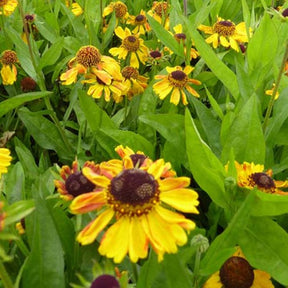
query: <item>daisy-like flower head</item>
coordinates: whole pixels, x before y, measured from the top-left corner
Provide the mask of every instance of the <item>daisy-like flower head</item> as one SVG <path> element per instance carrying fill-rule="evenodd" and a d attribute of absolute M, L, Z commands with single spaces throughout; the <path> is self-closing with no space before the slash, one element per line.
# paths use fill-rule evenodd
<path fill-rule="evenodd" d="M 88 167 L 83 168 L 83 174 L 98 187 L 102 187 L 98 191 L 76 197 L 70 205 L 71 212 L 75 214 L 90 212 L 94 210 L 99 210 L 97 217 L 91 222 L 78 234 L 77 239 L 83 246 L 92 243 L 103 229 L 116 217 L 112 224 L 104 234 L 99 247 L 99 253 L 113 259 L 119 264 L 128 253 L 132 262 L 137 262 L 139 258 L 147 258 L 149 243 L 158 255 L 158 261 L 162 260 L 164 253 L 177 253 L 177 246 L 184 245 L 187 241 L 185 230 L 189 231 L 195 229 L 195 223 L 177 212 L 170 210 L 167 205 L 186 213 L 199 213 L 196 207 L 198 203 L 198 194 L 188 187 L 190 183 L 190 179 L 186 177 L 170 177 L 171 165 L 162 159 L 152 161 L 138 152 L 136 154 L 130 149 L 121 147 L 117 149 L 122 156 L 122 160 L 112 160 L 99 164 L 100 173 Z"/>
<path fill-rule="evenodd" d="M 18 1 L 16 0 L 0 0 L 0 15 L 5 14 L 3 15 L 8 16 L 12 14 L 16 8 L 18 4 Z"/>
<path fill-rule="evenodd" d="M 272 89 L 266 90 L 265 93 L 267 95 L 272 96 L 274 92 L 275 87 L 275 83 L 272 84 Z M 273 99 L 277 100 L 278 99 L 280 94 L 278 90 L 277 92 L 276 92 L 274 97 L 276 97 Z"/>
<path fill-rule="evenodd" d="M 134 96 L 143 93 L 144 91 L 147 87 L 148 78 L 143 76 L 139 75 L 139 71 L 135 68 L 130 66 L 127 66 L 123 68 L 121 72 L 124 79 L 123 84 L 127 87 L 126 94 L 129 100 Z"/>
<path fill-rule="evenodd" d="M 75 1 L 73 0 L 71 4 L 71 1 L 70 0 L 66 0 L 65 3 L 67 8 L 71 8 L 71 12 L 76 16 L 79 16 L 83 14 L 83 10 L 81 6 Z"/>
<path fill-rule="evenodd" d="M 115 11 L 115 15 L 118 21 L 118 19 L 124 20 L 128 18 L 129 16 L 128 9 L 126 5 L 122 2 L 121 1 L 117 1 L 115 2 L 110 2 L 108 6 L 104 8 L 103 15 L 101 16 L 105 17 L 110 14 L 114 11 Z"/>
<path fill-rule="evenodd" d="M 258 288 L 262 287 L 269 288 L 273 288 L 274 286 L 270 279 L 270 275 L 263 271 L 255 269 L 249 264 L 240 248 L 238 248 L 236 252 L 229 258 L 225 261 L 220 270 L 212 275 L 206 282 L 202 288 L 223 288 L 221 287 L 230 288 L 234 288 L 238 287 L 245 288 Z"/>
<path fill-rule="evenodd" d="M 17 73 L 17 69 L 15 65 L 17 63 L 18 63 L 17 53 L 11 50 L 6 50 L 4 51 L 3 51 L 1 56 L 0 61 L 2 65 L 1 73 L 3 84 L 4 85 L 14 85 L 12 84 L 16 81 Z"/>
<path fill-rule="evenodd" d="M 170 21 L 169 20 L 169 11 L 170 7 L 169 4 L 165 1 L 154 1 L 152 5 L 151 11 L 150 9 L 148 12 L 148 14 L 153 17 L 156 21 L 162 24 L 166 30 L 169 30 Z"/>
<path fill-rule="evenodd" d="M 127 19 L 127 24 L 132 24 L 130 25 L 136 26 L 132 31 L 133 34 L 137 34 L 137 33 L 141 34 L 145 34 L 147 32 L 151 30 L 151 28 L 147 20 L 146 15 L 144 10 L 141 10 L 140 14 L 136 16 L 134 16 L 130 15 L 128 21 Z"/>
<path fill-rule="evenodd" d="M 131 31 L 127 28 L 126 27 L 123 31 L 123 28 L 119 26 L 115 29 L 115 33 L 122 41 L 121 47 L 117 48 L 115 47 L 110 49 L 108 52 L 114 56 L 116 56 L 120 59 L 125 59 L 130 56 L 129 65 L 136 68 L 139 68 L 139 61 L 145 64 L 145 63 L 147 59 L 148 52 L 148 48 L 144 45 L 144 40 L 138 37 L 138 35 L 132 35 Z"/>
<path fill-rule="evenodd" d="M 30 77 L 27 76 L 27 77 L 22 78 L 20 85 L 21 89 L 21 91 L 26 93 L 27 92 L 35 91 L 35 90 L 37 86 L 37 82 L 36 84 L 35 80 Z"/>
<path fill-rule="evenodd" d="M 213 48 L 217 48 L 220 44 L 225 47 L 230 47 L 238 52 L 239 52 L 239 43 L 244 43 L 248 42 L 248 37 L 247 35 L 245 21 L 235 25 L 232 21 L 223 19 L 218 16 L 217 22 L 212 26 L 199 25 L 198 29 L 206 34 L 213 34 L 205 40 L 206 42 L 213 45 Z M 249 33 L 251 33 L 251 29 L 249 29 Z"/>
<path fill-rule="evenodd" d="M 86 80 L 81 81 L 84 83 L 92 84 L 89 88 L 87 92 L 87 94 L 91 96 L 96 99 L 100 99 L 103 95 L 106 102 L 109 102 L 112 96 L 116 103 L 120 102 L 121 96 L 127 89 L 127 88 L 122 82 L 122 77 L 120 80 L 114 79 L 104 74 L 100 74 L 99 71 L 94 71 L 94 69 L 92 69 L 90 74 L 86 75 Z"/>
<path fill-rule="evenodd" d="M 120 288 L 120 285 L 118 281 L 114 276 L 108 274 L 105 274 L 98 276 L 92 283 L 90 287 L 91 288 Z"/>
<path fill-rule="evenodd" d="M 272 179 L 272 170 L 267 170 L 269 171 L 264 172 L 264 165 L 245 162 L 243 164 L 239 164 L 236 160 L 235 165 L 237 172 L 237 183 L 239 187 L 250 189 L 254 189 L 256 186 L 258 190 L 263 192 L 268 193 L 284 195 L 288 195 L 288 193 L 282 191 L 278 188 L 283 188 L 288 187 L 288 181 L 277 181 Z"/>
<path fill-rule="evenodd" d="M 69 61 L 68 65 L 68 69 L 65 73 L 61 74 L 60 79 L 63 85 L 69 85 L 76 82 L 78 74 L 89 74 L 93 69 L 93 73 L 100 79 L 105 82 L 109 78 L 122 79 L 120 71 L 120 67 L 118 63 L 114 59 L 110 57 L 101 55 L 98 49 L 92 45 L 88 45 L 80 48 L 76 54 L 76 56 Z"/>
<path fill-rule="evenodd" d="M 196 97 L 199 97 L 199 94 L 190 86 L 190 82 L 195 85 L 200 85 L 201 83 L 199 80 L 191 79 L 187 76 L 193 71 L 194 68 L 190 66 L 186 66 L 182 71 L 182 67 L 178 66 L 174 67 L 167 67 L 166 70 L 169 74 L 167 75 L 156 75 L 154 79 L 162 79 L 153 85 L 153 89 L 156 94 L 158 94 L 159 98 L 162 100 L 166 98 L 168 94 L 172 93 L 171 94 L 170 102 L 178 106 L 180 99 L 181 95 L 183 105 L 187 105 L 188 103 L 185 92 L 185 89 L 189 93 Z"/>
<path fill-rule="evenodd" d="M 12 159 L 12 157 L 10 155 L 10 150 L 6 148 L 0 148 L 0 180 L 1 178 L 1 174 L 3 173 L 7 173 L 7 167 L 10 166 Z"/>
<path fill-rule="evenodd" d="M 173 29 L 175 33 L 173 36 L 180 44 L 181 40 L 185 45 L 186 35 L 187 34 L 183 33 L 183 29 L 182 24 L 177 24 Z M 190 60 L 195 59 L 199 56 L 199 54 L 197 50 L 195 48 L 191 47 L 190 52 Z M 187 51 L 187 50 L 185 46 L 184 47 L 184 52 L 186 55 Z"/>
<path fill-rule="evenodd" d="M 71 169 L 68 165 L 63 165 L 60 171 L 61 180 L 54 180 L 54 184 L 61 196 L 65 200 L 71 200 L 79 195 L 94 191 L 96 188 L 96 186 L 84 176 L 82 172 L 79 168 L 79 165 L 77 161 L 73 161 Z M 83 167 L 93 167 L 93 169 L 97 169 L 93 162 L 89 161 L 85 162 Z"/>

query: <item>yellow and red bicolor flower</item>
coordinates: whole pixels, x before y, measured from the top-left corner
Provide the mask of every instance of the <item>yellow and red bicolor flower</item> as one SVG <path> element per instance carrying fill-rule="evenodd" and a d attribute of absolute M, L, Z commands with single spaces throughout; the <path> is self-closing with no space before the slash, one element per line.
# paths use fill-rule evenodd
<path fill-rule="evenodd" d="M 61 180 L 54 180 L 54 184 L 60 194 L 63 199 L 69 201 L 82 194 L 90 192 L 96 190 L 96 186 L 84 176 L 80 168 L 79 169 L 79 164 L 76 159 L 72 164 L 71 168 L 67 165 L 62 166 L 60 170 L 60 174 Z M 87 160 L 82 167 L 92 167 L 97 169 L 94 163 Z"/>
<path fill-rule="evenodd" d="M 243 188 L 252 189 L 256 188 L 261 191 L 267 193 L 283 195 L 288 195 L 288 193 L 281 190 L 278 188 L 283 188 L 288 187 L 288 181 L 279 181 L 272 179 L 272 170 L 264 171 L 264 165 L 245 162 L 241 164 L 235 161 L 235 165 L 237 172 L 237 182 L 238 186 Z"/>
<path fill-rule="evenodd" d="M 83 174 L 100 189 L 94 192 L 84 194 L 75 198 L 70 205 L 71 213 L 80 214 L 97 210 L 97 216 L 78 234 L 77 239 L 83 246 L 92 243 L 107 226 L 111 222 L 113 223 L 103 235 L 99 248 L 99 253 L 113 259 L 119 264 L 128 253 L 132 262 L 137 262 L 139 258 L 147 258 L 149 243 L 158 255 L 158 261 L 162 260 L 165 253 L 177 253 L 178 247 L 187 243 L 187 235 L 185 231 L 189 231 L 195 229 L 195 223 L 174 210 L 178 210 L 187 213 L 199 213 L 196 207 L 198 203 L 198 194 L 188 187 L 191 179 L 184 177 L 170 176 L 171 166 L 162 159 L 152 161 L 143 154 L 121 146 L 115 149 L 121 155 L 122 160 L 115 159 L 100 163 L 98 171 L 90 167 L 83 168 Z"/>

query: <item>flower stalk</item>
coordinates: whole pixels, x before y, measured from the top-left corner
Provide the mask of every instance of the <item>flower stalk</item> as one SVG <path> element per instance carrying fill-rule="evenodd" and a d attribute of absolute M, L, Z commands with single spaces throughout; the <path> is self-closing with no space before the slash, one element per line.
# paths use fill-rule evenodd
<path fill-rule="evenodd" d="M 277 79 L 268 105 L 264 120 L 262 128 L 263 128 L 263 132 L 264 134 L 267 128 L 268 124 L 268 123 L 274 104 L 276 96 L 276 94 L 278 90 L 285 65 L 286 62 L 288 57 L 288 42 L 286 42 L 286 48 L 281 65 Z"/>

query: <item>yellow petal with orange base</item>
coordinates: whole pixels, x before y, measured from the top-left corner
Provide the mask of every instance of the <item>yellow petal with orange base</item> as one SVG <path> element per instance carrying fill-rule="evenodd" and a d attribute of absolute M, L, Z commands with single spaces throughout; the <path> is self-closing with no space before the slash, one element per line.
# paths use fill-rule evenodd
<path fill-rule="evenodd" d="M 88 167 L 83 167 L 82 172 L 84 176 L 88 178 L 91 182 L 98 186 L 106 188 L 110 185 L 110 181 L 107 177 L 103 176 L 100 175 L 96 173 L 91 169 Z"/>
<path fill-rule="evenodd" d="M 80 214 L 87 213 L 94 210 L 101 208 L 102 206 L 106 204 L 106 200 L 105 193 L 101 191 L 95 191 L 97 192 L 92 191 L 94 192 L 86 193 L 82 194 L 74 198 L 74 199 L 70 205 L 70 209 L 73 214 Z"/>

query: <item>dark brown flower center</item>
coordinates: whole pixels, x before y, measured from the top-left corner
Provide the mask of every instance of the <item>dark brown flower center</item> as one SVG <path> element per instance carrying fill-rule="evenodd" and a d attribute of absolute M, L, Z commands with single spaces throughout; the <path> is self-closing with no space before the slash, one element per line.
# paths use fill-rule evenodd
<path fill-rule="evenodd" d="M 251 176 L 253 180 L 259 189 L 267 189 L 267 190 L 275 188 L 275 184 L 273 180 L 270 176 L 265 173 L 261 173 L 261 172 L 259 173 L 253 173 Z"/>
<path fill-rule="evenodd" d="M 220 21 L 216 23 L 215 23 L 213 27 L 213 31 L 221 36 L 226 36 L 224 37 L 231 36 L 235 33 L 235 31 L 236 29 L 234 24 L 230 21 Z"/>
<path fill-rule="evenodd" d="M 35 90 L 37 85 L 35 81 L 30 77 L 25 77 L 21 80 L 20 87 L 21 85 L 21 90 L 24 92 L 28 92 L 33 91 Z"/>
<path fill-rule="evenodd" d="M 161 2 L 163 3 L 158 3 L 154 8 L 155 13 L 159 16 L 162 17 L 162 15 L 166 16 L 168 8 L 168 4 L 165 2 Z"/>
<path fill-rule="evenodd" d="M 27 14 L 27 16 L 26 14 L 24 18 L 26 23 L 32 23 L 35 19 L 34 15 L 32 14 Z"/>
<path fill-rule="evenodd" d="M 79 50 L 76 55 L 76 61 L 81 64 L 85 67 L 87 68 L 98 64 L 99 63 L 101 59 L 101 55 L 99 51 L 96 47 L 92 46 L 88 45 L 90 46 L 84 46 L 81 48 Z"/>
<path fill-rule="evenodd" d="M 116 4 L 115 2 L 114 8 L 116 17 L 118 18 L 122 18 L 126 14 L 128 10 L 127 6 L 124 3 L 118 2 Z"/>
<path fill-rule="evenodd" d="M 82 194 L 90 192 L 92 192 L 95 187 L 95 184 L 94 184 L 87 179 L 82 173 L 83 172 L 78 171 L 70 175 L 69 176 L 65 183 L 65 187 L 69 194 L 75 197 Z"/>
<path fill-rule="evenodd" d="M 123 171 L 114 178 L 112 179 L 111 184 L 110 191 L 114 198 L 114 199 L 119 201 L 123 204 L 138 205 L 142 205 L 149 202 L 150 199 L 154 197 L 158 187 L 158 184 L 154 177 L 145 171 L 135 168 L 129 169 Z"/>
<path fill-rule="evenodd" d="M 156 58 L 160 58 L 162 56 L 161 52 L 157 51 L 159 50 L 155 50 L 153 51 L 152 51 L 149 53 L 151 57 L 155 59 Z"/>
<path fill-rule="evenodd" d="M 135 24 L 140 25 L 144 23 L 146 19 L 146 17 L 144 15 L 140 14 L 136 16 L 135 19 Z"/>
<path fill-rule="evenodd" d="M 18 61 L 17 55 L 14 51 L 10 50 L 5 50 L 2 54 L 1 61 L 4 65 L 8 65 L 17 63 Z"/>
<path fill-rule="evenodd" d="M 134 36 L 131 35 L 125 38 L 124 39 L 122 43 L 122 44 L 126 50 L 127 49 L 130 52 L 134 52 L 138 50 L 140 46 L 140 44 L 139 39 Z"/>
<path fill-rule="evenodd" d="M 178 33 L 174 35 L 174 38 L 178 41 L 183 40 L 183 42 L 186 38 L 186 34 L 182 33 Z"/>
<path fill-rule="evenodd" d="M 250 288 L 253 284 L 254 278 L 254 274 L 253 269 L 248 262 L 248 261 L 241 257 L 233 256 L 232 256 L 223 264 L 220 270 L 220 277 L 221 281 L 225 288 Z"/>
<path fill-rule="evenodd" d="M 284 17 L 288 17 L 288 8 L 286 9 L 282 12 L 282 16 Z"/>
<path fill-rule="evenodd" d="M 137 168 L 141 166 L 142 166 L 142 165 L 147 157 L 145 155 L 141 154 L 133 154 L 131 155 L 130 156 L 130 157 L 133 163 L 134 167 L 138 167 Z"/>
<path fill-rule="evenodd" d="M 116 278 L 114 276 L 106 274 L 105 274 L 96 278 L 92 283 L 90 287 L 91 288 L 120 288 L 120 285 Z"/>
<path fill-rule="evenodd" d="M 171 84 L 175 87 L 183 88 L 186 84 L 188 80 L 188 78 L 186 74 L 182 71 L 181 70 L 177 70 L 172 72 L 168 75 L 168 79 Z"/>
<path fill-rule="evenodd" d="M 121 72 L 123 77 L 126 79 L 132 79 L 130 78 L 137 79 L 139 75 L 139 72 L 134 67 L 128 66 L 126 67 L 124 67 Z"/>
<path fill-rule="evenodd" d="M 173 77 L 175 80 L 182 81 L 186 79 L 187 77 L 187 76 L 184 72 L 180 70 L 178 70 L 171 72 L 172 79 Z"/>

